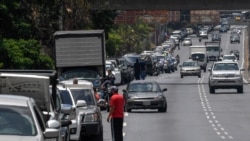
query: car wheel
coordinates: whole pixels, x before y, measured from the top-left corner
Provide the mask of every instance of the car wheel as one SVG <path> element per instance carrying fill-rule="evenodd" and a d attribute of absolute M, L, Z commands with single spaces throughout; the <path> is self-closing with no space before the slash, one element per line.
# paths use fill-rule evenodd
<path fill-rule="evenodd" d="M 215 93 L 215 89 L 214 88 L 210 86 L 209 88 L 209 92 L 212 94 L 214 94 Z"/>
<path fill-rule="evenodd" d="M 206 68 L 202 69 L 205 71 L 203 72 L 206 72 Z"/>
<path fill-rule="evenodd" d="M 239 86 L 241 87 L 237 88 L 237 92 L 239 93 L 243 93 L 243 86 Z"/>
<path fill-rule="evenodd" d="M 198 78 L 201 78 L 201 75 L 199 73 Z"/>
<path fill-rule="evenodd" d="M 164 106 L 164 107 L 159 108 L 158 111 L 159 112 L 167 112 L 167 102 Z"/>
<path fill-rule="evenodd" d="M 183 75 L 181 75 L 181 78 L 183 78 Z"/>
<path fill-rule="evenodd" d="M 99 134 L 95 136 L 92 137 L 92 140 L 95 141 L 103 141 L 103 129 L 101 129 Z"/>

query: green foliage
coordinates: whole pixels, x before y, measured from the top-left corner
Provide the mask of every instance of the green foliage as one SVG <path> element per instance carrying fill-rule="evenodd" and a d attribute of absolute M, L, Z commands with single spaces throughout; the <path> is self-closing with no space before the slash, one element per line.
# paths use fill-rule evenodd
<path fill-rule="evenodd" d="M 108 36 L 109 38 L 110 39 L 106 40 L 106 50 L 107 56 L 111 57 L 115 57 L 119 55 L 120 54 L 119 51 L 121 50 L 121 46 L 123 42 L 123 40 L 121 36 L 116 31 L 112 30 L 111 31 Z"/>
<path fill-rule="evenodd" d="M 2 54 L 0 58 L 0 62 L 2 63 L 2 68 L 7 69 L 53 69 L 53 62 L 51 58 L 47 56 L 43 55 L 40 55 L 40 49 L 41 47 L 37 41 L 33 40 L 27 40 L 19 39 L 21 40 L 7 39 L 3 39 L 2 45 L 0 47 L 0 52 L 2 52 Z"/>
<path fill-rule="evenodd" d="M 149 34 L 152 30 L 152 28 L 148 25 L 147 24 L 140 21 L 137 21 L 135 24 L 131 25 L 120 25 L 116 27 L 118 28 L 113 29 L 112 34 L 109 34 L 109 36 L 112 36 L 114 32 L 116 34 L 114 35 L 123 41 L 121 42 L 115 42 L 109 41 L 112 40 L 114 40 L 114 37 L 108 39 L 106 45 L 106 49 L 107 53 L 109 56 L 113 56 L 122 55 L 129 52 L 134 52 L 139 53 L 145 48 L 147 48 L 148 44 L 144 47 L 142 44 L 144 40 L 148 37 Z M 111 42 L 113 43 L 111 44 L 110 42 Z"/>

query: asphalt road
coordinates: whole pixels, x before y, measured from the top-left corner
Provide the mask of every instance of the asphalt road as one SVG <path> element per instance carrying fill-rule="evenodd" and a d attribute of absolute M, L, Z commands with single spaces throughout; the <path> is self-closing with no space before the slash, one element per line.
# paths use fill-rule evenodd
<path fill-rule="evenodd" d="M 161 84 L 161 88 L 166 88 L 169 90 L 165 93 L 168 103 L 168 109 L 166 113 L 158 113 L 157 110 L 134 110 L 130 113 L 125 113 L 124 126 L 124 141 L 201 141 L 249 141 L 250 137 L 250 94 L 249 96 L 250 88 L 247 82 L 249 78 L 245 77 L 244 94 L 238 94 L 236 90 L 232 89 L 216 90 L 214 94 L 210 94 L 208 88 L 208 78 L 209 72 L 202 72 L 202 77 L 191 76 L 180 78 L 179 70 L 170 74 L 163 74 L 145 78 L 153 81 L 157 81 Z M 240 44 L 230 44 L 229 33 L 223 33 L 221 45 L 223 50 L 223 54 L 228 54 L 231 49 L 235 48 L 240 50 L 240 57 L 239 64 L 244 68 L 246 63 L 244 58 L 245 54 L 245 45 L 243 41 L 248 39 L 245 28 L 242 32 Z M 106 121 L 107 111 L 102 112 L 104 128 L 104 141 L 111 141 L 111 135 L 110 126 Z M 189 50 L 187 46 L 185 47 L 182 46 L 180 50 L 175 50 L 175 55 L 179 53 L 181 62 L 184 60 L 188 59 L 189 54 Z M 210 41 L 210 35 L 208 40 L 204 40 L 200 43 L 196 37 L 192 37 L 193 45 L 198 44 L 204 44 L 204 41 Z M 119 87 L 120 91 L 125 88 L 125 85 Z M 208 67 L 213 63 L 209 62 Z"/>

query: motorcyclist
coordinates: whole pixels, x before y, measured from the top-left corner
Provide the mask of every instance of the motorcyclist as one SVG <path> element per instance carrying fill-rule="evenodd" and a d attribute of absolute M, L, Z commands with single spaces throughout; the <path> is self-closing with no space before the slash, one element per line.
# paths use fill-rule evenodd
<path fill-rule="evenodd" d="M 101 98 L 104 99 L 105 99 L 108 88 L 108 85 L 114 85 L 115 77 L 112 73 L 111 69 L 109 67 L 107 70 L 108 73 L 106 77 L 102 80 L 101 89 Z"/>

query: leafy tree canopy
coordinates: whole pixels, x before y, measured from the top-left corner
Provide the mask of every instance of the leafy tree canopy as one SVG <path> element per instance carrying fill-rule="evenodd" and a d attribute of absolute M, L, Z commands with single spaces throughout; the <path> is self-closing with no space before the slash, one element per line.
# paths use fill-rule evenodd
<path fill-rule="evenodd" d="M 22 39 L 18 40 L 10 39 L 3 39 L 2 45 L 0 47 L 0 52 L 2 52 L 0 59 L 0 61 L 2 64 L 1 68 L 6 69 L 53 69 L 53 61 L 49 56 L 41 54 L 40 51 L 41 47 L 37 41 L 32 39 L 28 40 L 24 40 Z"/>

